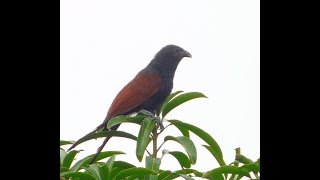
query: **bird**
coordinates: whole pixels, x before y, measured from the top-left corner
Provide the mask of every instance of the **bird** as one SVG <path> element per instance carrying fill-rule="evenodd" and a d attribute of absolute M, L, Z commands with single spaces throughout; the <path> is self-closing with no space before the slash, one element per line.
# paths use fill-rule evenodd
<path fill-rule="evenodd" d="M 120 124 L 112 126 L 109 130 L 106 125 L 111 118 L 121 115 L 129 115 L 137 112 L 141 112 L 147 115 L 151 115 L 155 116 L 160 109 L 162 105 L 171 92 L 173 87 L 173 80 L 178 65 L 184 57 L 192 58 L 192 55 L 187 51 L 177 45 L 169 44 L 160 49 L 146 67 L 139 72 L 137 74 L 128 84 L 124 86 L 116 96 L 110 106 L 104 121 L 91 132 L 84 136 L 84 137 L 101 130 L 104 131 L 116 130 L 119 128 Z M 99 154 L 111 137 L 106 137 L 101 146 L 98 148 L 96 153 L 89 164 L 94 163 Z M 77 146 L 77 141 L 67 150 L 69 151 Z"/>

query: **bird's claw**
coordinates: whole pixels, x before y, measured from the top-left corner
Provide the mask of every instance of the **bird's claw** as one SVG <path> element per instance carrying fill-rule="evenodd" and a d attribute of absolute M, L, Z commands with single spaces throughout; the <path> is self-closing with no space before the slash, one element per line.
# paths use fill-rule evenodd
<path fill-rule="evenodd" d="M 138 112 L 139 113 L 140 113 L 146 116 L 151 118 L 152 119 L 156 119 L 157 124 L 160 128 L 160 131 L 163 131 L 164 129 L 164 127 L 161 121 L 160 117 L 156 116 L 152 113 L 149 111 L 143 109 Z"/>

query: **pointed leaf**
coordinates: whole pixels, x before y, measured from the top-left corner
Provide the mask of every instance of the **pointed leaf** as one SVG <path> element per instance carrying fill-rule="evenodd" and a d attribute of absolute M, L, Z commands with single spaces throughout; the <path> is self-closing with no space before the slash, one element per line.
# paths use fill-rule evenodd
<path fill-rule="evenodd" d="M 181 126 L 174 126 L 178 129 L 179 129 L 182 134 L 187 137 L 190 138 L 190 135 L 189 130 Z"/>
<path fill-rule="evenodd" d="M 179 170 L 173 172 L 175 173 L 180 174 L 190 174 L 196 172 L 196 170 L 192 169 L 183 169 Z"/>
<path fill-rule="evenodd" d="M 185 175 L 181 174 L 180 176 L 187 180 L 194 180 L 194 179 L 187 175 Z"/>
<path fill-rule="evenodd" d="M 116 175 L 120 172 L 124 170 L 124 168 L 115 167 L 111 170 L 109 179 L 112 179 L 113 180 Z"/>
<path fill-rule="evenodd" d="M 113 166 L 114 167 L 119 167 L 125 169 L 126 169 L 130 168 L 135 167 L 135 166 L 131 164 L 124 161 L 114 161 Z"/>
<path fill-rule="evenodd" d="M 69 169 L 65 167 L 60 167 L 60 173 L 69 171 Z"/>
<path fill-rule="evenodd" d="M 117 116 L 109 120 L 107 124 L 107 128 L 110 129 L 112 126 L 123 123 L 135 123 L 140 125 L 145 117 L 143 116 L 138 116 L 130 117 L 126 115 L 119 115 L 121 116 Z"/>
<path fill-rule="evenodd" d="M 112 169 L 113 165 L 116 155 L 112 155 L 108 160 L 106 163 L 108 165 L 109 169 Z"/>
<path fill-rule="evenodd" d="M 82 166 L 86 166 L 88 165 L 95 154 L 91 154 L 93 155 L 90 155 L 80 160 L 70 168 L 71 169 L 69 170 L 74 172 L 80 170 Z M 120 151 L 104 151 L 106 152 L 101 152 L 98 156 L 96 160 L 97 161 L 98 161 L 105 158 L 109 157 L 115 154 L 126 154 Z"/>
<path fill-rule="evenodd" d="M 208 98 L 205 95 L 199 92 L 188 92 L 190 93 L 186 93 L 179 95 L 173 99 L 163 108 L 162 113 L 162 117 L 165 117 L 171 110 L 180 105 L 190 100 L 197 98 Z"/>
<path fill-rule="evenodd" d="M 259 173 L 260 171 L 260 158 L 254 163 L 257 165 Z"/>
<path fill-rule="evenodd" d="M 104 164 L 103 166 L 99 167 L 99 174 L 101 178 L 101 180 L 109 180 L 110 176 L 110 170 L 108 164 Z"/>
<path fill-rule="evenodd" d="M 122 171 L 116 175 L 115 180 L 125 179 L 127 177 L 134 175 L 142 175 L 151 174 L 156 175 L 157 173 L 151 170 L 146 168 L 135 167 L 133 168 L 126 169 Z"/>
<path fill-rule="evenodd" d="M 146 168 L 150 169 L 158 173 L 159 171 L 160 166 L 161 162 L 161 159 L 159 158 L 154 158 L 151 156 L 147 156 L 146 159 Z"/>
<path fill-rule="evenodd" d="M 94 133 L 87 135 L 82 138 L 81 138 L 73 145 L 78 145 L 84 142 L 89 140 L 94 139 L 105 137 L 121 137 L 128 138 L 136 141 L 137 137 L 133 135 L 126 132 L 121 131 L 117 131 L 111 130 L 109 131 L 105 131 Z"/>
<path fill-rule="evenodd" d="M 224 178 L 222 174 L 214 174 L 210 176 L 212 177 L 211 178 L 214 180 L 224 180 Z M 232 180 L 231 178 L 230 180 Z"/>
<path fill-rule="evenodd" d="M 226 165 L 223 159 L 221 159 L 221 158 L 218 153 L 219 152 L 216 152 L 211 146 L 205 145 L 201 145 L 204 146 L 207 150 L 211 151 L 210 152 L 215 158 L 219 164 L 221 166 L 225 166 Z"/>
<path fill-rule="evenodd" d="M 149 140 L 150 134 L 154 127 L 156 123 L 156 121 L 149 118 L 145 118 L 142 123 L 141 126 L 138 136 L 137 141 L 136 151 L 136 155 L 137 159 L 141 162 L 145 151 L 149 142 Z"/>
<path fill-rule="evenodd" d="M 172 174 L 172 172 L 168 170 L 161 172 L 158 176 L 157 180 L 164 180 L 164 179 Z"/>
<path fill-rule="evenodd" d="M 91 174 L 80 172 L 71 172 L 70 171 L 66 172 L 60 173 L 60 177 L 70 178 L 71 177 L 72 179 L 85 180 L 96 180 Z"/>
<path fill-rule="evenodd" d="M 60 166 L 63 166 L 63 162 L 66 155 L 67 155 L 66 151 L 65 151 L 61 149 L 60 150 Z"/>
<path fill-rule="evenodd" d="M 175 92 L 170 94 L 166 99 L 162 105 L 159 112 L 157 112 L 158 117 L 160 115 L 160 111 L 161 113 L 170 100 L 178 94 L 184 92 L 182 91 L 177 91 Z"/>
<path fill-rule="evenodd" d="M 171 140 L 175 141 L 179 143 L 183 146 L 187 153 L 189 157 L 191 164 L 195 164 L 197 159 L 197 152 L 194 144 L 191 139 L 188 138 L 184 136 L 175 137 L 171 136 L 166 136 L 164 140 L 166 141 Z"/>
<path fill-rule="evenodd" d="M 220 174 L 222 175 L 223 173 L 236 174 L 243 176 L 246 176 L 250 178 L 249 172 L 247 170 L 239 168 L 240 167 L 230 166 L 222 166 L 220 167 L 219 167 L 205 173 L 204 172 L 203 178 L 207 178 L 212 176 L 216 176 L 216 175 Z"/>
<path fill-rule="evenodd" d="M 96 180 L 102 180 L 99 173 L 99 165 L 95 164 L 90 164 L 89 167 L 83 167 L 86 171 L 92 175 Z"/>
<path fill-rule="evenodd" d="M 147 175 L 143 176 L 144 175 L 133 175 L 128 177 L 127 176 L 126 180 L 150 180 L 144 176 L 148 176 Z"/>
<path fill-rule="evenodd" d="M 145 161 L 146 163 L 146 168 L 147 168 L 154 171 L 154 172 L 158 173 L 159 171 L 160 166 L 161 162 L 161 159 L 159 158 L 154 158 L 151 156 L 147 156 Z M 146 179 L 155 180 L 157 179 L 157 175 L 145 175 Z"/>
<path fill-rule="evenodd" d="M 72 141 L 60 140 L 60 146 L 65 145 L 72 144 L 76 142 L 74 141 Z"/>
<path fill-rule="evenodd" d="M 71 168 L 70 167 L 73 161 L 75 156 L 77 156 L 75 155 L 81 151 L 75 150 L 73 150 L 69 152 L 65 157 L 63 161 L 63 165 L 62 166 L 67 168 Z"/>
<path fill-rule="evenodd" d="M 185 168 L 190 168 L 191 166 L 190 160 L 189 160 L 188 156 L 183 153 L 184 152 L 176 151 L 169 151 L 168 154 L 170 154 L 176 158 L 181 166 Z"/>
<path fill-rule="evenodd" d="M 254 163 L 250 163 L 252 164 L 246 164 L 240 167 L 242 169 L 244 169 L 249 172 L 258 173 L 259 169 L 257 165 Z"/>
<path fill-rule="evenodd" d="M 197 177 L 202 177 L 204 173 L 202 172 L 200 172 L 196 170 L 192 173 Z"/>
<path fill-rule="evenodd" d="M 236 155 L 236 160 L 244 164 L 250 164 L 254 162 L 252 160 L 248 158 L 243 155 L 239 154 L 241 155 Z"/>
<path fill-rule="evenodd" d="M 184 175 L 190 174 L 195 172 L 197 170 L 189 169 L 181 169 L 183 170 L 179 170 L 172 172 L 172 174 L 163 179 L 166 180 L 170 180 L 180 177 L 178 176 L 185 178 L 186 178 Z"/>
<path fill-rule="evenodd" d="M 223 159 L 223 155 L 220 147 L 216 141 L 206 132 L 199 128 L 193 125 L 186 123 L 181 122 L 183 121 L 175 120 L 170 120 L 168 121 L 176 126 L 180 126 L 192 132 L 197 135 L 197 136 L 203 140 L 216 152 L 216 156 L 219 157 L 219 161 L 223 161 L 222 162 L 224 165 L 225 163 Z M 218 159 L 217 160 L 218 162 Z"/>

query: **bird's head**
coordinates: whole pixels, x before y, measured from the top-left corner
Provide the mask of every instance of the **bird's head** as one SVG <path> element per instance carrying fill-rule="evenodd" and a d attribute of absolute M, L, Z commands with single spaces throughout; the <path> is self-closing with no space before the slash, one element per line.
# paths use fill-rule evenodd
<path fill-rule="evenodd" d="M 182 58 L 187 57 L 191 58 L 192 56 L 189 52 L 178 46 L 174 45 L 168 45 L 164 47 L 156 54 L 156 58 L 158 57 L 172 59 L 180 61 Z"/>
<path fill-rule="evenodd" d="M 149 65 L 145 68 L 148 69 L 146 70 L 151 69 L 155 70 L 161 74 L 161 76 L 167 79 L 172 79 L 176 70 L 176 69 L 182 58 L 187 57 L 192 58 L 191 54 L 182 48 L 178 46 L 174 45 L 168 45 L 164 47 L 155 55 L 154 59 L 149 63 Z"/>

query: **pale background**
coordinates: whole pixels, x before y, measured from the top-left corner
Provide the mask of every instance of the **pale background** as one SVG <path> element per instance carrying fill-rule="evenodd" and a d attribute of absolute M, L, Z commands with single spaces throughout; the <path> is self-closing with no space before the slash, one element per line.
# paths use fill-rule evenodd
<path fill-rule="evenodd" d="M 182 105 L 167 115 L 168 119 L 178 119 L 197 126 L 211 134 L 221 147 L 226 163 L 231 163 L 235 156 L 235 148 L 240 147 L 243 154 L 255 161 L 260 155 L 260 2 L 256 0 L 193 1 L 189 0 L 133 1 L 116 1 L 96 0 L 92 1 L 76 0 L 61 0 L 60 58 L 60 140 L 76 140 L 92 130 L 102 122 L 113 99 L 123 86 L 133 78 L 137 72 L 146 66 L 157 51 L 167 44 L 175 44 L 181 46 L 192 54 L 192 59 L 183 59 L 179 65 L 175 75 L 173 91 L 182 90 L 187 92 L 198 91 L 207 95 L 209 99 L 196 99 Z M 126 152 L 126 155 L 119 155 L 115 160 L 123 160 L 142 167 L 144 166 L 144 159 L 140 164 L 135 155 L 135 141 L 128 139 L 112 138 L 103 150 L 118 150 Z M 219 166 L 213 156 L 200 144 L 205 144 L 202 140 L 192 135 L 198 151 L 197 164 L 191 167 L 201 171 L 206 171 Z M 77 160 L 96 152 L 96 148 L 101 144 L 102 140 L 91 140 L 80 145 L 75 149 L 84 149 L 77 156 Z M 181 168 L 178 163 L 172 156 L 168 155 L 163 158 L 161 169 L 177 170 Z M 119 129 L 137 135 L 140 127 L 134 124 L 122 124 Z M 170 127 L 160 137 L 160 143 L 167 134 L 179 137 L 180 133 L 174 127 Z M 185 151 L 178 143 L 168 142 L 162 147 L 171 150 Z"/>

